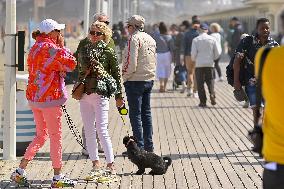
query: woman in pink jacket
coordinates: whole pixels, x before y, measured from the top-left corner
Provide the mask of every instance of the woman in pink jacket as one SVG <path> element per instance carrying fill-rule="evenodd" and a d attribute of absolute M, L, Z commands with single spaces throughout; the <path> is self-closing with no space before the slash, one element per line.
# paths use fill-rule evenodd
<path fill-rule="evenodd" d="M 39 26 L 39 32 L 36 37 L 36 42 L 30 50 L 27 61 L 28 65 L 29 79 L 26 94 L 29 104 L 33 112 L 36 125 L 36 136 L 27 148 L 23 158 L 18 168 L 11 174 L 11 179 L 20 185 L 28 186 L 28 184 L 25 170 L 27 165 L 34 157 L 37 152 L 44 144 L 46 140 L 50 137 L 50 155 L 54 171 L 54 175 L 51 187 L 75 186 L 75 182 L 67 178 L 61 174 L 62 160 L 62 131 L 61 118 L 62 114 L 61 107 L 67 100 L 64 78 L 66 72 L 70 72 L 76 67 L 76 62 L 70 51 L 64 48 L 64 39 L 60 31 L 65 28 L 65 24 L 59 24 L 55 21 L 51 19 L 46 19 L 41 22 Z"/>

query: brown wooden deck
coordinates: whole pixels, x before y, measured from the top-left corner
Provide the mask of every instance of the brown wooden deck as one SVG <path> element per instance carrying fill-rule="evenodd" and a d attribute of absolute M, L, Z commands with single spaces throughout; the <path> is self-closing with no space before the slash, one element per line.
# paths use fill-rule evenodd
<path fill-rule="evenodd" d="M 91 162 L 85 157 L 81 155 L 81 147 L 77 144 L 66 123 L 63 116 L 64 127 L 63 154 L 64 165 L 63 172 L 69 174 L 68 176 L 74 179 L 79 179 L 79 184 L 74 188 L 118 188 L 122 189 L 131 188 L 151 189 L 152 188 L 166 188 L 170 189 L 199 188 L 205 189 L 210 188 L 262 188 L 262 164 L 263 160 L 258 158 L 258 156 L 250 151 L 251 145 L 247 137 L 247 130 L 252 128 L 251 110 L 242 108 L 240 104 L 234 100 L 232 93 L 232 88 L 227 85 L 226 82 L 216 82 L 217 105 L 213 108 L 210 104 L 209 107 L 204 109 L 197 107 L 198 99 L 186 97 L 186 94 L 181 94 L 179 90 L 162 93 L 157 92 L 157 82 L 153 91 L 152 100 L 152 107 L 154 131 L 154 139 L 155 151 L 157 154 L 170 156 L 173 160 L 172 164 L 165 175 L 159 176 L 151 176 L 146 174 L 142 176 L 138 176 L 133 174 L 137 169 L 129 160 L 120 154 L 125 150 L 121 139 L 131 131 L 128 118 L 126 127 L 122 127 L 122 122 L 119 115 L 114 106 L 113 99 L 111 102 L 111 110 L 109 116 L 109 128 L 111 133 L 114 149 L 116 166 L 119 178 L 119 182 L 108 184 L 98 184 L 94 182 L 87 182 L 83 180 L 91 168 Z M 36 157 L 29 165 L 27 169 L 29 179 L 34 187 L 43 188 L 50 186 L 52 176 L 51 162 L 49 158 L 49 141 L 40 151 Z M 15 185 L 9 181 L 10 174 L 18 165 L 20 158 L 16 161 L 6 161 L 0 160 L 0 188 L 13 188 Z M 79 110 L 79 105 L 76 101 L 69 99 L 67 105 L 68 110 L 71 115 L 74 122 L 80 130 L 82 126 Z M 105 163 L 103 155 L 101 155 L 102 162 Z"/>

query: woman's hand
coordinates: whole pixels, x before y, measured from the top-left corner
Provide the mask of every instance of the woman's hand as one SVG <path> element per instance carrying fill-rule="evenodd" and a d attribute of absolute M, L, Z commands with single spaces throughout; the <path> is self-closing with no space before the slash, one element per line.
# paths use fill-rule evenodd
<path fill-rule="evenodd" d="M 64 38 L 60 33 L 57 38 L 57 43 L 59 46 L 59 47 L 63 48 L 64 46 Z"/>
<path fill-rule="evenodd" d="M 116 107 L 122 107 L 124 105 L 124 101 L 123 98 L 117 98 L 116 101 Z"/>

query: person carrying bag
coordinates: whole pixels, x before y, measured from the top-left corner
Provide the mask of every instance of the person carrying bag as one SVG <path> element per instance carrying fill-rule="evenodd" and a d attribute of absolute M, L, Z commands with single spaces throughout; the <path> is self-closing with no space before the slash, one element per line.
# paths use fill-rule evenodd
<path fill-rule="evenodd" d="M 111 175 L 115 174 L 114 159 L 112 144 L 108 130 L 108 122 L 109 98 L 114 95 L 115 97 L 117 107 L 123 107 L 124 103 L 121 90 L 121 76 L 116 54 L 112 48 L 107 46 L 112 35 L 112 32 L 105 23 L 96 21 L 90 27 L 88 38 L 88 42 L 82 46 L 79 45 L 77 50 L 78 54 L 78 58 L 79 80 L 84 89 L 83 95 L 79 98 L 80 108 L 86 141 L 86 146 L 90 159 L 92 162 L 93 167 L 89 174 L 86 176 L 86 180 L 94 180 L 96 177 L 104 172 L 110 173 Z M 98 151 L 98 146 L 96 134 L 97 134 L 105 154 L 107 165 L 105 169 L 101 167 Z"/>

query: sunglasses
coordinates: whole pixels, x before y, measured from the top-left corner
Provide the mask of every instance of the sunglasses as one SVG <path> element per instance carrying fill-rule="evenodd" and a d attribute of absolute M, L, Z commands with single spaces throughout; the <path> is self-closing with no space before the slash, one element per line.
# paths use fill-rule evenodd
<path fill-rule="evenodd" d="M 92 35 L 96 36 L 100 36 L 105 34 L 101 32 L 92 31 L 88 32 Z"/>
<path fill-rule="evenodd" d="M 61 31 L 57 29 L 54 29 L 54 31 L 60 33 Z"/>
<path fill-rule="evenodd" d="M 110 22 L 109 21 L 105 21 L 103 22 L 107 25 L 109 25 Z"/>

